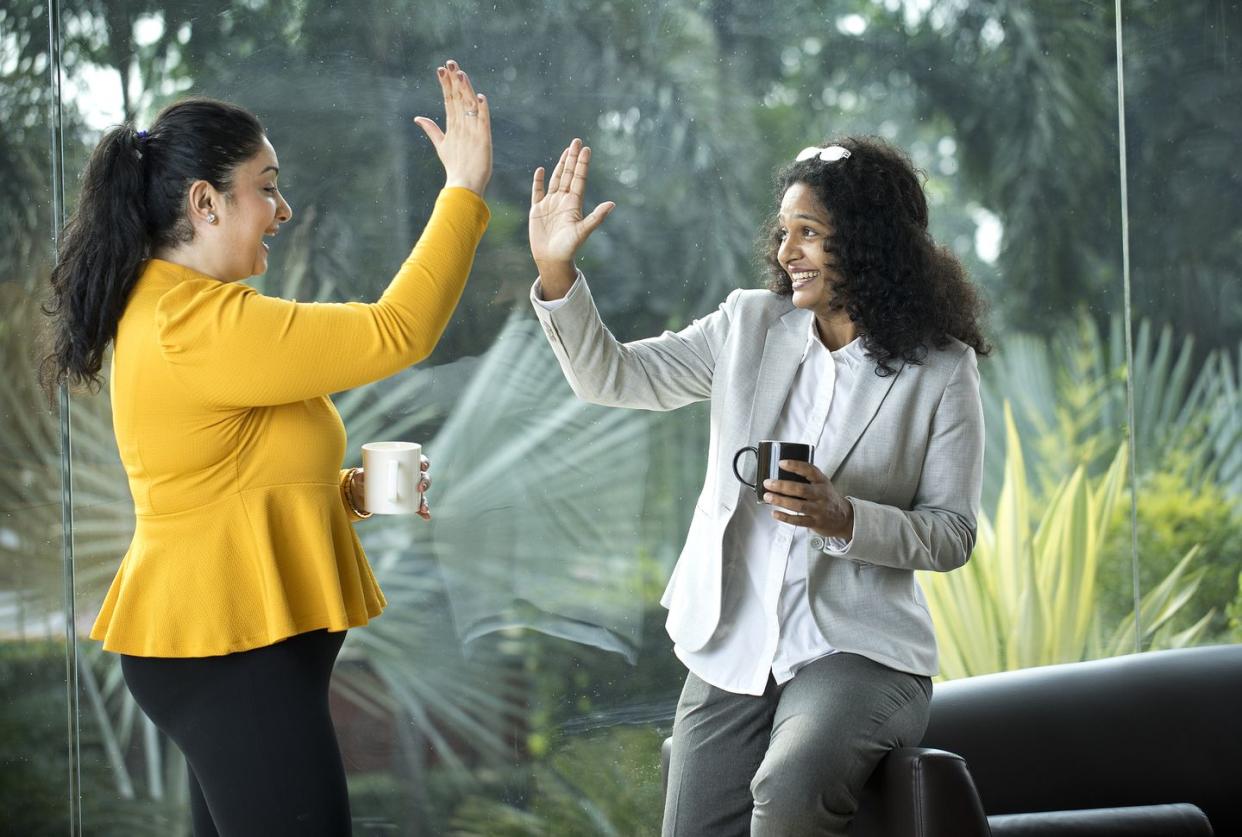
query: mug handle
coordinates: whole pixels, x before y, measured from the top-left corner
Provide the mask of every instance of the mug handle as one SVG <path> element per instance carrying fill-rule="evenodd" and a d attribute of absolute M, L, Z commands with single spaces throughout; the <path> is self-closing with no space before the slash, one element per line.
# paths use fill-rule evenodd
<path fill-rule="evenodd" d="M 400 461 L 393 461 L 390 471 L 391 475 L 389 487 L 389 503 L 398 503 L 400 499 L 399 487 Z"/>
<path fill-rule="evenodd" d="M 758 450 L 756 446 L 747 446 L 737 451 L 733 460 L 732 467 L 736 478 L 745 485 L 753 488 L 757 488 L 755 484 L 748 481 L 741 475 L 738 469 L 738 462 L 742 455 L 748 452 L 753 452 L 758 458 Z"/>

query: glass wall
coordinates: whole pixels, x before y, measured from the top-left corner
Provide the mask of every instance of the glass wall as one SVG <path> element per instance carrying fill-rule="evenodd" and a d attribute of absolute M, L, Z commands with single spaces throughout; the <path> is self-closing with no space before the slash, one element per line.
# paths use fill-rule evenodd
<path fill-rule="evenodd" d="M 1242 242 L 1242 185 L 1236 164 L 1242 117 L 1235 105 L 1242 90 L 1242 4 L 1195 1 L 1185 4 L 1139 4 L 1127 10 L 1123 29 L 1125 66 L 1131 306 L 1134 351 L 1129 380 L 1134 390 L 1137 513 L 1134 533 L 1118 527 L 1116 553 L 1126 551 L 1122 540 L 1134 536 L 1142 590 L 1153 590 L 1174 576 L 1189 599 L 1162 623 L 1174 598 L 1159 598 L 1144 615 L 1144 644 L 1237 642 L 1242 639 L 1242 501 L 1242 285 L 1238 244 Z"/>
<path fill-rule="evenodd" d="M 114 658 L 85 637 L 133 529 L 132 505 L 112 434 L 107 390 L 71 399 L 72 485 L 62 485 L 60 418 L 36 389 L 34 335 L 53 252 L 51 115 L 60 107 L 68 207 L 83 160 L 104 127 L 125 120 L 144 128 L 164 103 L 194 92 L 237 101 L 259 113 L 281 158 L 282 186 L 295 211 L 257 288 L 301 300 L 375 300 L 425 224 L 442 176 L 433 151 L 409 117 L 440 114 L 434 65 L 456 57 L 491 100 L 497 140 L 491 223 L 460 309 L 432 358 L 409 371 L 334 399 L 350 433 L 350 466 L 366 440 L 419 440 L 434 463 L 433 521 L 375 518 L 356 527 L 390 602 L 382 618 L 350 634 L 335 676 L 333 707 L 348 768 L 357 835 L 658 834 L 661 805 L 659 753 L 685 673 L 664 634 L 659 596 L 681 544 L 706 463 L 707 412 L 699 407 L 661 415 L 590 407 L 572 397 L 525 298 L 535 274 L 524 239 L 530 173 L 578 135 L 596 150 L 587 202 L 619 203 L 581 257 L 607 324 L 623 339 L 649 336 L 712 310 L 732 288 L 760 286 L 754 243 L 774 204 L 770 174 L 803 147 L 840 133 L 875 133 L 907 149 L 926 175 L 935 237 L 958 254 L 989 300 L 993 356 L 981 362 L 989 440 L 979 543 L 967 568 L 922 579 L 940 635 L 944 678 L 1242 637 L 1242 465 L 1238 401 L 1242 306 L 1237 279 L 1239 180 L 1229 175 L 1240 132 L 1237 7 L 1202 1 L 1126 11 L 1120 76 L 1113 2 L 1043 3 L 1021 13 L 1006 3 L 897 0 L 796 0 L 771 8 L 723 0 L 473 3 L 222 0 L 58 2 L 63 96 L 54 95 L 47 5 L 19 0 L 0 9 L 2 215 L 0 334 L 6 360 L 0 552 L 2 729 L 14 731 L 0 768 L 23 834 L 62 833 L 76 815 L 76 755 L 80 754 L 82 834 L 188 834 L 184 762 L 129 699 Z M 73 597 L 66 597 L 60 501 L 72 489 Z M 1118 82 L 1124 83 L 1126 153 L 1118 121 Z M 64 689 L 69 654 L 77 653 L 76 688 Z"/>
<path fill-rule="evenodd" d="M 53 259 L 53 195 L 57 192 L 50 148 L 56 104 L 52 87 L 49 18 L 45 6 L 0 7 L 0 245 L 0 353 L 5 371 L 0 377 L 0 446 L 3 458 L 0 481 L 0 742 L 0 831 L 16 834 L 63 834 L 74 817 L 70 803 L 76 791 L 76 720 L 66 683 L 74 648 L 73 614 L 67 592 L 66 555 L 62 524 L 62 464 L 66 463 L 58 408 L 38 387 L 36 344 L 43 320 L 39 307 Z"/>

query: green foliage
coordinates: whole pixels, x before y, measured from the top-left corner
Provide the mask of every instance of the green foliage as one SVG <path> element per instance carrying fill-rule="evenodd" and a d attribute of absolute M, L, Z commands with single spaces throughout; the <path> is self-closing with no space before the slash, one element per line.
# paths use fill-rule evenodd
<path fill-rule="evenodd" d="M 1133 622 L 1108 622 L 1099 605 L 1098 575 L 1102 549 L 1116 507 L 1123 495 L 1127 447 L 1121 445 L 1104 475 L 1091 479 L 1082 465 L 1044 496 L 1029 483 L 1020 441 L 1011 410 L 1004 408 L 1007 440 L 1004 481 L 994 515 L 981 514 L 974 556 L 966 566 L 951 573 L 920 574 L 940 641 L 942 674 L 946 679 L 1123 653 L 1134 648 Z M 1205 570 L 1190 570 L 1197 552 L 1194 548 L 1141 600 L 1143 646 L 1172 647 L 1194 642 L 1207 626 L 1201 620 L 1188 632 L 1170 636 L 1167 622 L 1196 591 Z"/>
<path fill-rule="evenodd" d="M 1242 570 L 1238 575 L 1237 595 L 1227 609 L 1232 642 L 1242 642 Z"/>
<path fill-rule="evenodd" d="M 1236 498 L 1231 498 L 1220 485 L 1207 481 L 1195 481 L 1183 470 L 1148 473 L 1141 480 L 1138 491 L 1137 526 L 1138 561 L 1140 589 L 1149 590 L 1170 573 L 1190 550 L 1198 548 L 1196 563 L 1203 573 L 1197 590 L 1171 625 L 1185 629 L 1208 613 L 1212 614 L 1201 639 L 1205 642 L 1228 641 L 1227 607 L 1236 594 L 1236 577 L 1242 564 L 1242 508 Z M 1099 582 L 1101 611 L 1112 619 L 1132 610 L 1130 509 L 1127 505 L 1115 509 L 1102 550 Z"/>
<path fill-rule="evenodd" d="M 0 805 L 7 833 L 41 837 L 65 834 L 69 826 L 64 796 L 69 773 L 69 761 L 65 732 L 67 713 L 65 689 L 65 647 L 63 642 L 0 642 L 0 741 L 5 742 L 0 754 Z M 49 746 L 49 742 L 60 742 L 61 747 Z"/>
<path fill-rule="evenodd" d="M 1047 335 L 1011 334 L 981 368 L 989 451 L 1006 448 L 1004 404 L 1011 403 L 1024 450 L 1037 484 L 1046 491 L 1083 463 L 1093 476 L 1102 472 L 1119 444 L 1128 438 L 1133 444 L 1139 476 L 1155 471 L 1183 472 L 1192 484 L 1213 481 L 1234 497 L 1242 496 L 1242 403 L 1238 365 L 1225 350 L 1198 354 L 1193 334 L 1177 336 L 1169 326 L 1158 327 L 1146 318 L 1137 324 L 1133 350 L 1133 374 L 1129 376 L 1122 317 L 1111 317 L 1105 330 L 1084 314 Z M 991 456 L 986 464 L 984 497 L 995 498 L 1005 458 Z M 1127 386 L 1134 392 L 1135 426 L 1128 427 Z"/>
<path fill-rule="evenodd" d="M 457 811 L 452 822 L 452 833 L 461 837 L 541 837 L 552 833 L 566 837 L 658 835 L 663 812 L 659 752 L 665 731 L 648 728 L 617 727 L 565 740 L 534 765 L 531 798 L 525 805 L 506 804 L 484 796 L 471 797 Z"/>

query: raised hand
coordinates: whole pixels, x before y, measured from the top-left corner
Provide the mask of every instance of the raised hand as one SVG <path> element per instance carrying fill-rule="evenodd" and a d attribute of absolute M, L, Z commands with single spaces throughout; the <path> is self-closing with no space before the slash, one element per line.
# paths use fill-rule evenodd
<path fill-rule="evenodd" d="M 433 144 L 446 172 L 446 187 L 464 187 L 482 196 L 492 173 L 492 143 L 489 105 L 483 94 L 476 94 L 467 75 L 454 60 L 450 60 L 436 70 L 444 97 L 445 115 L 445 130 L 441 130 L 434 120 L 421 116 L 414 118 L 415 123 L 424 131 Z"/>
<path fill-rule="evenodd" d="M 534 171 L 529 219 L 529 238 L 532 255 L 539 270 L 545 298 L 554 299 L 564 295 L 573 280 L 572 260 L 578 248 L 603 221 L 616 205 L 611 200 L 600 204 L 588 215 L 582 216 L 583 201 L 592 150 L 575 138 L 563 152 L 545 187 L 543 166 Z"/>

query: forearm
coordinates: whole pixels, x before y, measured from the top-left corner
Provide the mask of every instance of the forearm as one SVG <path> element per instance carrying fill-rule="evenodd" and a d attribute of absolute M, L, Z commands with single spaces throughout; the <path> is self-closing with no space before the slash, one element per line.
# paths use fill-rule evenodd
<path fill-rule="evenodd" d="M 393 339 L 405 338 L 415 363 L 431 353 L 448 324 L 459 301 L 472 266 L 476 250 L 490 217 L 487 206 L 477 194 L 464 188 L 445 188 L 437 200 L 433 213 L 417 244 L 378 303 L 381 323 L 389 328 Z"/>
<path fill-rule="evenodd" d="M 602 323 L 585 281 L 578 281 L 565 296 L 562 305 L 549 312 L 535 301 L 535 307 L 559 362 L 572 389 L 582 399 L 596 404 L 653 410 L 669 410 L 710 397 L 714 362 L 704 321 L 718 322 L 719 312 L 676 334 L 667 332 L 659 337 L 621 344 Z M 541 281 L 532 290 L 532 299 L 549 301 Z"/>
<path fill-rule="evenodd" d="M 852 538 L 844 555 L 854 560 L 898 569 L 946 572 L 965 565 L 973 549 L 976 533 L 974 516 L 947 509 L 927 509 L 905 510 L 879 503 L 851 498 L 853 510 Z"/>

